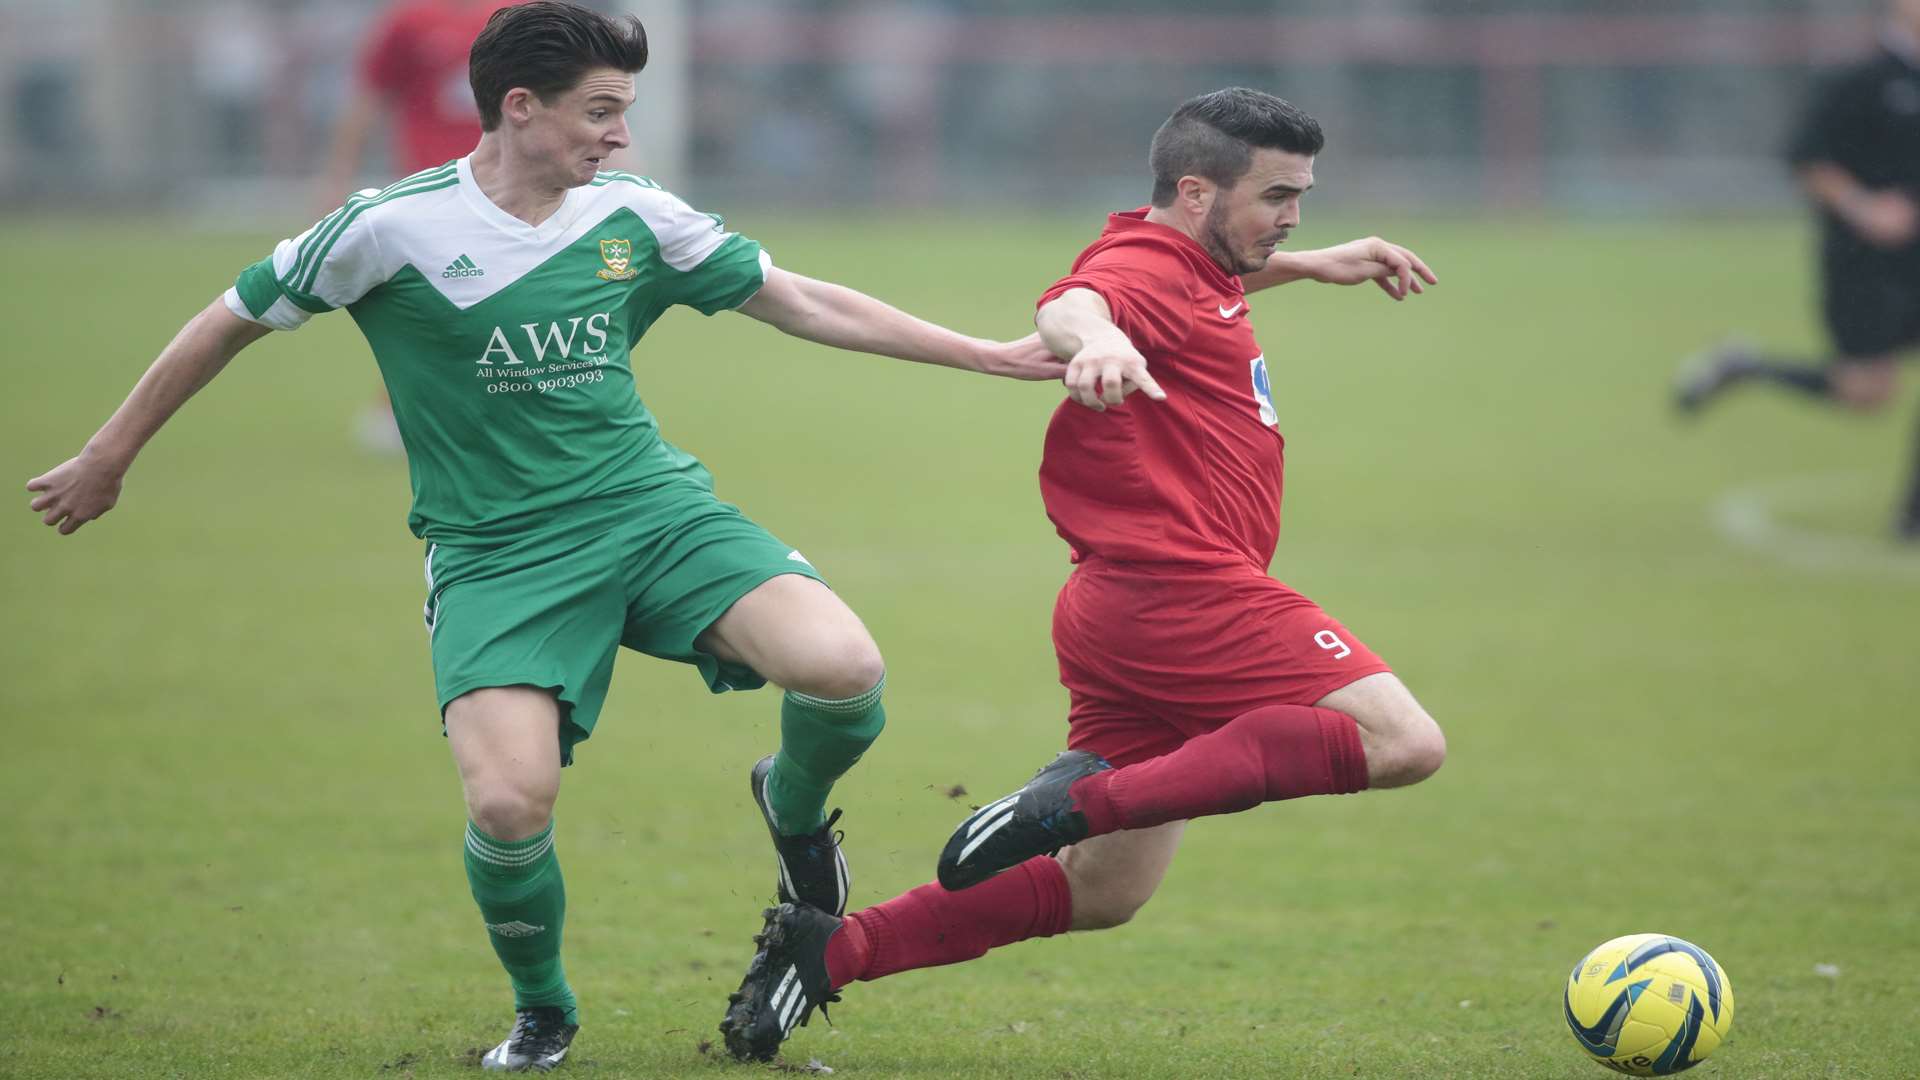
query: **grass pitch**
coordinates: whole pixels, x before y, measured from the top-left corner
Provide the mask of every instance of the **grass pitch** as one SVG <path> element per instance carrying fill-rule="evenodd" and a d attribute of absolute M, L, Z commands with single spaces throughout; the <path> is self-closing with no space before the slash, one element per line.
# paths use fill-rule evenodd
<path fill-rule="evenodd" d="M 1195 826 L 1162 892 L 1130 927 L 1014 946 L 973 964 L 851 987 L 833 1030 L 817 1020 L 790 1043 L 786 1063 L 824 1062 L 842 1076 L 1597 1078 L 1560 1019 L 1561 982 L 1585 950 L 1622 932 L 1668 931 L 1713 951 L 1739 995 L 1731 1042 L 1693 1075 L 1744 1079 L 1910 1078 L 1920 1072 L 1920 665 L 1914 654 L 1920 561 L 1879 538 L 1909 453 L 1911 412 L 1866 422 L 1752 393 L 1683 428 L 1665 410 L 1664 386 L 1676 357 L 1732 329 L 1789 346 L 1815 344 L 1805 236 L 1791 223 L 1622 226 L 1367 223 L 1423 252 L 1444 284 L 1400 306 L 1369 290 L 1293 285 L 1252 300 L 1290 447 L 1286 521 L 1275 573 L 1322 602 L 1392 662 L 1450 734 L 1451 760 L 1436 779 L 1410 790 L 1283 804 Z M 0 766 L 10 819 L 0 834 L 0 1075 L 30 1077 L 466 1076 L 510 1022 L 509 1000 L 461 876 L 459 791 L 435 722 L 404 466 L 357 452 L 347 432 L 376 375 L 350 320 L 338 314 L 255 346 L 166 429 L 134 469 L 118 511 L 62 540 L 20 507 L 0 517 L 0 588 L 7 599 Z M 1052 593 L 1068 570 L 1032 481 L 1054 389 L 828 353 L 734 316 L 663 319 L 635 357 L 641 385 L 669 437 L 713 466 L 722 493 L 809 555 L 868 622 L 890 660 L 889 732 L 840 790 L 859 906 L 922 882 L 964 806 L 1015 786 L 1062 743 L 1064 704 L 1046 639 Z M 710 1041 L 773 880 L 744 773 L 776 737 L 771 693 L 707 696 L 693 672 L 627 653 L 597 734 L 568 773 L 557 817 L 569 889 L 568 960 L 586 1018 L 569 1070 L 581 1076 L 740 1076 Z M 16 486 L 75 451 L 182 321 L 273 239 L 16 220 L 0 224 L 2 470 Z M 970 332 L 1022 334 L 1036 296 L 1098 227 L 1099 215 L 1044 221 L 819 220 L 740 212 L 731 219 L 795 270 L 840 280 Z M 1811 557 L 1767 533 L 1740 545 L 1715 528 L 1715 500 L 1754 487 L 1770 519 L 1829 543 Z M 1357 232 L 1310 218 L 1298 243 L 1331 243 Z"/>

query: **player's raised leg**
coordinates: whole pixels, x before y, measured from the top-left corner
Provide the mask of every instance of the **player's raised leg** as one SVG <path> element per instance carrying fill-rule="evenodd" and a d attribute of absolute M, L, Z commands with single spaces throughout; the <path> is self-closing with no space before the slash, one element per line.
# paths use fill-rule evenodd
<path fill-rule="evenodd" d="M 552 692 L 527 686 L 507 686 L 473 690 L 449 702 L 445 711 L 448 740 L 460 775 L 468 811 L 464 856 L 469 882 L 493 946 L 513 985 L 517 1021 L 508 1037 L 482 1058 L 485 1069 L 511 1071 L 548 1069 L 563 1059 L 578 1028 L 577 1002 L 566 979 L 560 955 L 565 911 L 565 891 L 554 845 L 552 812 L 560 784 L 560 707 Z"/>
<path fill-rule="evenodd" d="M 1445 742 L 1438 726 L 1391 672 L 1374 672 L 1319 699 L 1314 706 L 1272 705 L 1253 709 L 1161 756 L 1115 770 L 1085 751 L 1064 752 L 1020 790 L 975 812 L 956 829 L 939 858 L 938 879 L 950 889 L 969 888 L 1031 857 L 1106 834 L 1250 809 L 1264 802 L 1413 784 L 1435 773 L 1445 758 Z"/>
<path fill-rule="evenodd" d="M 832 827 L 839 815 L 826 816 L 826 800 L 833 785 L 862 755 L 884 728 L 884 665 L 877 646 L 855 614 L 825 584 L 804 575 L 785 574 L 764 582 L 739 600 L 699 638 L 698 646 L 723 660 L 744 665 L 785 690 L 781 711 L 781 746 L 777 753 L 759 761 L 750 772 L 751 791 L 773 838 L 778 864 L 778 896 L 782 902 L 800 901 L 837 915 L 845 910 L 851 878 Z"/>

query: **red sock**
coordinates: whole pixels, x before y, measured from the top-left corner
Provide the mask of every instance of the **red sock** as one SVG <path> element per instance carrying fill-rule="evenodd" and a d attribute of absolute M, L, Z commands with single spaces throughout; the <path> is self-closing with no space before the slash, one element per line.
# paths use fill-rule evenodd
<path fill-rule="evenodd" d="M 1365 789 L 1368 781 L 1365 756 L 1355 721 L 1346 713 L 1305 706 L 1269 706 L 1246 712 L 1215 731 L 1190 739 L 1172 753 L 1077 780 L 1069 790 L 1077 806 L 1086 816 L 1092 835 L 1245 810 L 1265 802 L 1321 794 L 1344 794 Z"/>
<path fill-rule="evenodd" d="M 857 912 L 843 919 L 840 929 L 830 936 L 825 956 L 830 985 L 837 989 L 859 978 L 866 969 L 871 959 L 870 939 L 859 919 Z"/>
<path fill-rule="evenodd" d="M 1050 856 L 1038 856 L 963 892 L 949 892 L 936 883 L 925 884 L 881 904 L 850 914 L 841 930 L 829 939 L 826 961 L 830 982 L 836 988 L 856 980 L 871 980 L 902 971 L 956 963 L 976 958 L 996 947 L 1031 938 L 1052 936 L 1067 931 L 1071 918 L 1070 888 L 1061 864 Z"/>

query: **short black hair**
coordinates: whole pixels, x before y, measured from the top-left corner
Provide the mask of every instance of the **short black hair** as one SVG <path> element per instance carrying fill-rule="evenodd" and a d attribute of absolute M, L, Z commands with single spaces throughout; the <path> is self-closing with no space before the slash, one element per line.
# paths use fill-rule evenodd
<path fill-rule="evenodd" d="M 589 69 L 606 66 L 633 74 L 643 69 L 649 57 L 646 30 L 636 17 L 611 18 L 580 5 L 559 0 L 536 0 L 499 9 L 491 16 L 470 49 L 469 78 L 484 131 L 493 131 L 501 124 L 503 95 L 517 87 L 528 88 L 546 103 L 577 85 Z"/>
<path fill-rule="evenodd" d="M 1283 99 L 1255 89 L 1232 87 L 1193 97 L 1180 105 L 1158 130 L 1151 143 L 1150 166 L 1155 180 L 1151 203 L 1157 207 L 1171 206 L 1181 176 L 1198 175 L 1225 187 L 1235 184 L 1251 165 L 1253 148 L 1269 148 L 1309 156 L 1317 155 L 1324 146 L 1324 135 L 1316 120 Z"/>

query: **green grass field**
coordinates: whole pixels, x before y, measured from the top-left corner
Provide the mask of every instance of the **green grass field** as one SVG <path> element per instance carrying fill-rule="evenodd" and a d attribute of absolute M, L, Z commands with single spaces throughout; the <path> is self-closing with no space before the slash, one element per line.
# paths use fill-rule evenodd
<path fill-rule="evenodd" d="M 1559 990 L 1574 961 L 1605 938 L 1650 929 L 1693 939 L 1726 965 L 1739 999 L 1731 1042 L 1693 1075 L 1758 1080 L 1920 1076 L 1920 553 L 1898 553 L 1881 536 L 1910 451 L 1912 403 L 1878 420 L 1842 417 L 1755 392 L 1683 428 L 1664 407 L 1674 359 L 1731 330 L 1791 347 L 1815 344 L 1804 233 L 1792 222 L 1631 225 L 1407 221 L 1366 226 L 1416 246 L 1443 276 L 1440 289 L 1409 304 L 1302 283 L 1253 302 L 1290 448 L 1286 525 L 1274 572 L 1324 603 L 1392 662 L 1450 734 L 1451 759 L 1434 781 L 1409 790 L 1283 804 L 1195 826 L 1164 889 L 1130 927 L 1015 946 L 973 964 L 860 985 L 791 1042 L 785 1060 L 851 1077 L 1601 1077 L 1564 1029 Z M 69 539 L 38 526 L 19 484 L 77 450 L 177 326 L 272 239 L 16 219 L 1 222 L 0 471 L 20 500 L 0 522 L 6 620 L 0 766 L 9 822 L 0 831 L 0 1075 L 28 1077 L 466 1076 L 510 1022 L 509 1001 L 461 875 L 459 789 L 435 722 L 404 466 L 357 452 L 347 429 L 376 376 L 350 320 L 339 315 L 259 344 L 175 420 L 134 469 L 119 509 Z M 667 436 L 709 462 L 726 496 L 806 552 L 867 621 L 890 660 L 889 732 L 840 790 L 859 906 L 921 883 L 965 806 L 1015 786 L 1062 744 L 1064 703 L 1046 637 L 1053 592 L 1068 570 L 1033 483 L 1042 430 L 1058 390 L 829 353 L 740 318 L 674 313 L 634 359 Z M 567 776 L 558 827 L 570 894 L 568 964 L 587 1022 L 567 1069 L 581 1077 L 741 1075 L 710 1042 L 774 877 L 744 771 L 775 742 L 773 694 L 708 695 L 691 671 L 626 654 L 597 734 Z M 739 212 L 730 219 L 794 270 L 838 279 L 960 328 L 1011 336 L 1098 223 L 1097 212 L 1068 221 L 816 219 Z M 1742 544 L 1715 528 L 1714 509 L 1731 496 L 1779 527 Z M 1296 242 L 1311 246 L 1354 234 L 1311 218 Z"/>

